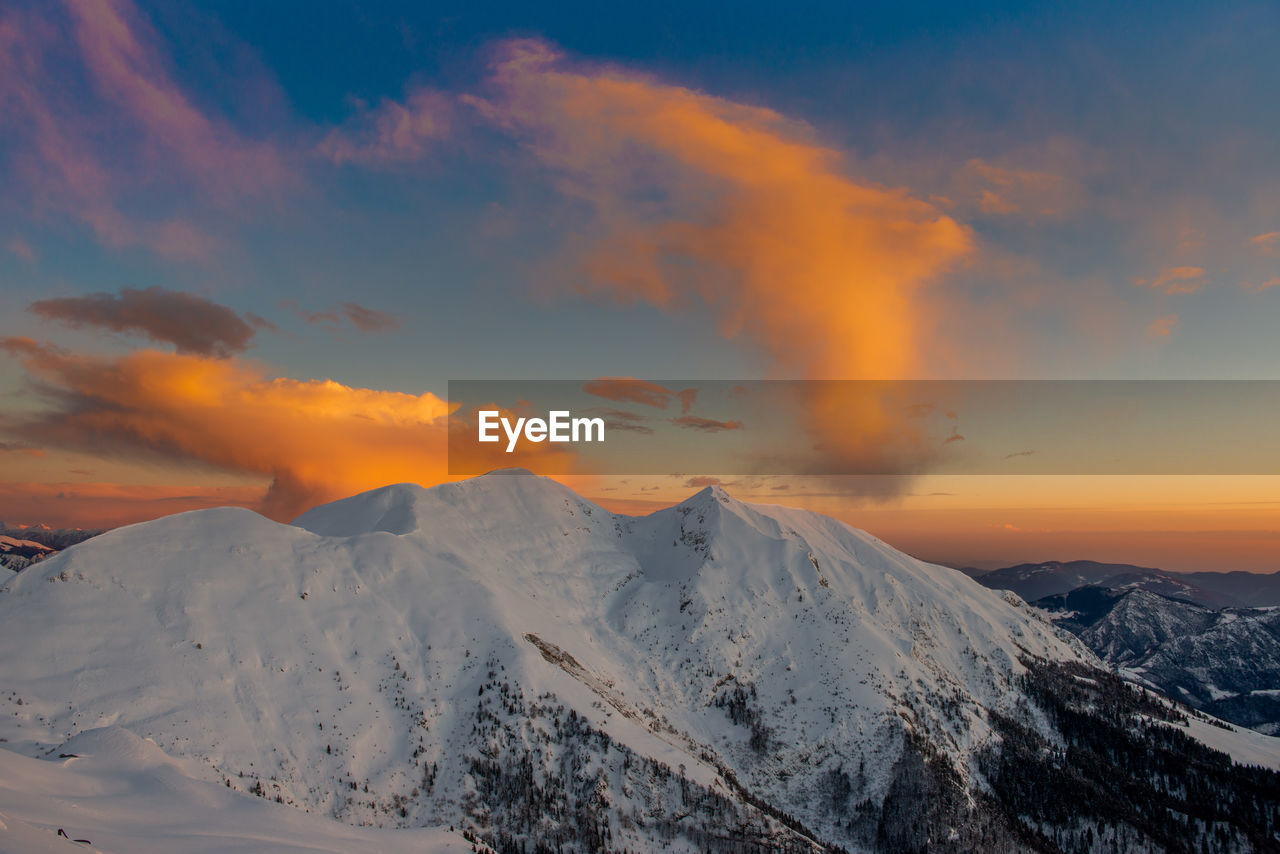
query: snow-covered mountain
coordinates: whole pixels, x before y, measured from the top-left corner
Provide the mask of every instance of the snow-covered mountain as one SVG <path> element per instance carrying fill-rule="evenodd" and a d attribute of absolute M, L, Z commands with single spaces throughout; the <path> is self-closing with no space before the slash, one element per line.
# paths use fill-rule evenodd
<path fill-rule="evenodd" d="M 983 588 L 958 572 L 912 559 L 861 530 L 803 510 L 740 503 L 715 486 L 650 517 L 615 516 L 552 481 L 519 473 L 496 473 L 431 489 L 399 484 L 316 508 L 287 526 L 232 508 L 190 512 L 105 533 L 18 574 L 0 589 L 0 642 L 9 653 L 0 662 L 0 734 L 12 749 L 38 757 L 90 728 L 121 727 L 194 764 L 209 781 L 358 824 L 398 827 L 456 825 L 502 849 L 527 844 L 578 850 L 787 850 L 945 847 L 1054 850 L 1049 830 L 1068 840 L 1095 838 L 1117 846 L 1161 838 L 1169 802 L 1091 819 L 1088 807 L 1064 820 L 1029 801 L 1020 769 L 1053 760 L 1051 745 L 1091 738 L 1080 750 L 1120 750 L 1133 721 L 1189 723 L 1184 714 L 1109 682 L 1091 653 L 1015 597 Z M 1231 763 L 1176 732 L 1142 755 L 1176 751 L 1206 786 L 1236 792 Z M 1267 737 L 1221 730 L 1217 747 L 1256 762 L 1280 766 Z M 1246 810 L 1194 822 L 1191 829 L 1236 843 L 1257 833 Z M 1078 731 L 1061 722 L 1071 709 L 1098 709 L 1101 692 L 1112 717 Z M 1008 763 L 1014 744 L 1031 757 Z"/>
<path fill-rule="evenodd" d="M 1175 573 L 1148 567 L 1082 560 L 1019 564 L 976 575 L 978 583 L 992 589 L 1013 591 L 1028 602 L 1054 595 L 1063 594 L 1084 586 L 1099 586 L 1120 589 L 1142 589 L 1153 593 L 1210 607 L 1240 606 L 1248 604 L 1235 596 L 1232 591 L 1246 589 L 1234 578 L 1247 573 Z"/>
<path fill-rule="evenodd" d="M 64 549 L 102 533 L 106 529 L 70 528 L 55 528 L 43 524 L 12 526 L 0 521 L 0 535 L 31 541 L 56 550 Z"/>
<path fill-rule="evenodd" d="M 59 550 L 83 541 L 102 532 L 97 529 L 55 529 L 45 526 L 9 527 L 0 521 L 0 568 L 17 572 L 38 561 L 53 555 Z"/>
<path fill-rule="evenodd" d="M 435 854 L 471 852 L 476 848 L 460 833 L 443 828 L 398 831 L 357 828 L 228 790 L 224 786 L 201 779 L 199 763 L 177 760 L 164 754 L 156 745 L 118 727 L 107 727 L 78 734 L 48 760 L 33 759 L 0 748 L 0 852 L 7 854 L 45 854 L 49 852 L 115 852 L 131 854 L 223 854 L 227 852 L 309 852 L 313 854 L 348 854 L 367 851 L 382 854 Z"/>
<path fill-rule="evenodd" d="M 34 541 L 22 539 L 0 534 L 0 569 L 8 569 L 14 572 L 20 571 L 31 564 L 54 554 L 56 550 Z"/>
<path fill-rule="evenodd" d="M 1192 706 L 1231 721 L 1272 734 L 1280 730 L 1280 608 L 1250 609 L 1212 609 L 1142 590 L 1088 587 L 1036 601 L 1057 623 L 1080 637 L 1097 655 L 1126 674 Z"/>
<path fill-rule="evenodd" d="M 1256 573 L 1240 571 L 1230 572 L 1199 572 L 1187 573 L 1182 577 L 1188 582 L 1209 590 L 1232 601 L 1239 606 L 1250 607 L 1263 607 L 1280 605 L 1280 571 L 1269 573 Z"/>

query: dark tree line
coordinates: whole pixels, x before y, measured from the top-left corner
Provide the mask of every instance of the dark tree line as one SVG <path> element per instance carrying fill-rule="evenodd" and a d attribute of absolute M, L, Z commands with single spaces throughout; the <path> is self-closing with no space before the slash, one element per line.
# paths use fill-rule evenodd
<path fill-rule="evenodd" d="M 1030 670 L 1019 679 L 1019 687 L 1051 722 L 1062 743 L 1051 743 L 1027 724 L 1027 717 L 991 714 L 991 722 L 1004 743 L 981 756 L 980 767 L 1007 816 L 1038 830 L 1055 849 L 1068 851 L 1123 850 L 1141 842 L 1171 852 L 1280 851 L 1276 835 L 1280 822 L 1280 773 L 1234 764 L 1229 757 L 1200 743 L 1183 731 L 1187 718 L 1163 700 L 1127 684 L 1114 675 L 1079 665 L 1027 662 Z"/>

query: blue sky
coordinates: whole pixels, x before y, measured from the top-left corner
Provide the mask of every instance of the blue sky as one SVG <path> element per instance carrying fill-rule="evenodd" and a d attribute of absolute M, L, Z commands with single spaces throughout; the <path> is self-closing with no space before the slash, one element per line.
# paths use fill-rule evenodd
<path fill-rule="evenodd" d="M 414 321 L 403 337 L 346 348 L 330 340 L 260 339 L 259 354 L 288 370 L 317 369 L 352 382 L 438 388 L 454 371 L 448 360 L 462 346 L 473 369 L 497 377 L 514 371 L 506 350 L 522 352 L 521 367 L 538 375 L 570 375 L 590 352 L 612 373 L 754 375 L 771 367 L 739 342 L 697 334 L 710 320 L 530 295 L 538 267 L 562 240 L 566 224 L 528 213 L 563 208 L 549 181 L 492 131 L 472 129 L 397 170 L 328 169 L 299 153 L 360 108 L 420 86 L 455 94 L 482 90 L 493 45 L 514 37 L 541 37 L 580 62 L 604 61 L 676 85 L 771 109 L 811 125 L 817 138 L 848 156 L 850 173 L 863 180 L 908 188 L 922 197 L 951 194 L 968 161 L 1067 175 L 1082 197 L 1067 215 L 1042 219 L 961 214 L 989 246 L 1036 267 L 1022 274 L 1051 291 L 1106 291 L 1131 321 L 1101 356 L 1048 307 L 1022 315 L 1043 342 L 1019 348 L 1019 362 L 1034 371 L 1083 376 L 1268 376 L 1275 357 L 1268 314 L 1239 284 L 1258 286 L 1280 274 L 1273 260 L 1250 255 L 1249 238 L 1276 230 L 1277 112 L 1266 108 L 1278 77 L 1267 49 L 1279 15 L 1272 5 L 962 4 L 808 4 L 780 14 L 775 4 L 650 4 L 606 11 L 593 4 L 402 5 L 213 3 L 196 10 L 158 3 L 134 10 L 168 74 L 197 107 L 245 136 L 289 148 L 307 186 L 279 198 L 216 210 L 156 180 L 130 206 L 182 207 L 227 233 L 224 250 L 198 264 L 173 264 L 140 249 L 107 247 L 54 211 L 29 219 L 33 189 L 8 182 L 7 229 L 39 253 L 39 265 L 8 255 L 1 261 L 10 334 L 27 324 L 20 310 L 34 296 L 152 285 L 197 290 L 282 323 L 278 301 L 292 298 L 313 308 L 352 292 Z M 1176 300 L 1131 285 L 1173 266 L 1204 268 L 1207 287 Z M 79 79 L 76 101 L 103 106 L 73 59 L 74 47 L 53 37 L 47 56 L 68 60 L 53 77 Z M 1177 314 L 1177 327 L 1156 349 L 1142 345 L 1143 321 Z M 948 283 L 982 295 L 994 273 L 977 268 Z M 1202 249 L 1179 254 L 1183 232 L 1196 233 Z M 108 110 L 97 137 L 112 146 L 112 118 Z M 500 240 L 486 230 L 506 213 Z"/>

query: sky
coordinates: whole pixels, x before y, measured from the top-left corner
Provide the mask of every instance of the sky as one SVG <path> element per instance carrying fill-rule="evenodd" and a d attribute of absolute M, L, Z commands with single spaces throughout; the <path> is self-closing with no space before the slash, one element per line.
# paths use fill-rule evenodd
<path fill-rule="evenodd" d="M 776 4 L 455 4 L 42 2 L 15 2 L 0 12 L 0 519 L 12 524 L 105 527 L 230 502 L 286 521 L 311 505 L 395 481 L 444 481 L 449 379 L 879 379 L 1280 380 L 1280 116 L 1272 41 L 1280 21 L 1276 4 L 810 3 L 781 11 Z M 798 504 L 838 516 L 924 558 L 969 566 L 1083 557 L 1187 570 L 1280 570 L 1280 477 L 1272 447 L 1254 475 L 991 474 L 840 477 L 689 473 L 643 480 L 583 474 L 565 481 L 614 510 L 646 513 L 716 479 L 741 498 Z M 846 431 L 826 400 L 801 402 L 796 442 L 874 444 L 899 426 L 880 418 Z M 1230 441 L 1233 411 L 1204 440 Z"/>

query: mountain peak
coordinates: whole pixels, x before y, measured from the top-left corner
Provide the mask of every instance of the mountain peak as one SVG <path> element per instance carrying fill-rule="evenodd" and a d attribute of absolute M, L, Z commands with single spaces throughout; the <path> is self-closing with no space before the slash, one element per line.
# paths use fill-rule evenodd
<path fill-rule="evenodd" d="M 315 507 L 295 519 L 292 524 L 318 534 L 329 536 L 348 536 L 379 531 L 395 534 L 406 534 L 420 527 L 416 509 L 427 490 L 416 484 L 400 483 L 386 486 Z"/>
<path fill-rule="evenodd" d="M 691 506 L 706 507 L 715 504 L 736 504 L 741 503 L 731 496 L 729 492 L 720 485 L 714 484 L 701 489 L 680 503 L 680 506 Z"/>
<path fill-rule="evenodd" d="M 324 536 L 344 537 L 377 532 L 405 535 L 439 527 L 439 520 L 449 515 L 472 514 L 494 518 L 527 519 L 544 519 L 553 514 L 558 515 L 574 508 L 599 509 L 559 482 L 521 468 L 497 470 L 468 479 L 427 488 L 411 483 L 393 484 L 315 507 L 295 519 L 293 525 Z"/>

